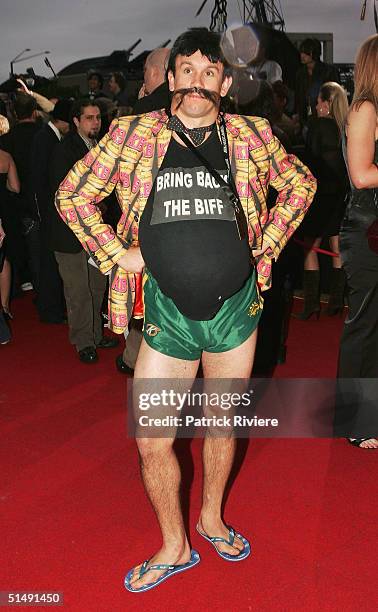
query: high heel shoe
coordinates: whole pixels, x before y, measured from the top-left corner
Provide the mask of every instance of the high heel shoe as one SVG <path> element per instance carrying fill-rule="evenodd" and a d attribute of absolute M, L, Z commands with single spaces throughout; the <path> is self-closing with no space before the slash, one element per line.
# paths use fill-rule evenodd
<path fill-rule="evenodd" d="M 14 317 L 13 316 L 8 307 L 4 306 L 2 306 L 2 310 L 3 314 L 5 320 L 13 320 Z"/>
<path fill-rule="evenodd" d="M 348 442 L 353 445 L 360 448 L 365 449 L 372 450 L 377 450 L 377 446 L 372 446 L 368 447 L 366 446 L 362 446 L 362 443 L 367 442 L 373 441 L 375 442 L 378 440 L 375 438 L 355 438 L 357 439 L 351 438 L 347 438 Z"/>

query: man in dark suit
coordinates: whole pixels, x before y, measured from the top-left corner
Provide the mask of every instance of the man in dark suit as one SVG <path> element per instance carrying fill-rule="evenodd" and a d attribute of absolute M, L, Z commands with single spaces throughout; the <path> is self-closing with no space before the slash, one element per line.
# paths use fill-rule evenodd
<path fill-rule="evenodd" d="M 52 204 L 49 208 L 50 246 L 54 251 L 63 283 L 66 302 L 70 341 L 76 348 L 81 361 L 88 364 L 96 362 L 98 358 L 96 348 L 110 348 L 118 345 L 118 340 L 103 336 L 101 313 L 101 308 L 106 287 L 106 277 L 90 261 L 80 242 L 64 222 Z M 73 128 L 62 141 L 54 148 L 50 168 L 51 188 L 54 193 L 68 172 L 76 162 L 86 156 L 95 145 L 101 126 L 101 117 L 100 108 L 91 101 L 88 99 L 75 102 L 72 109 Z"/>
<path fill-rule="evenodd" d="M 339 82 L 339 75 L 335 66 L 322 62 L 320 58 L 322 49 L 320 40 L 313 38 L 303 40 L 299 48 L 301 64 L 296 74 L 295 97 L 295 108 L 302 126 L 307 124 L 309 117 L 316 116 L 316 107 L 318 94 L 322 84 L 326 82 Z"/>
<path fill-rule="evenodd" d="M 170 49 L 166 48 L 156 48 L 147 56 L 144 67 L 144 81 L 139 94 L 139 98 L 134 107 L 133 114 L 141 114 L 169 107 L 170 103 L 169 90 L 166 78 L 166 71 Z"/>
<path fill-rule="evenodd" d="M 49 179 L 49 169 L 52 153 L 55 147 L 69 130 L 70 115 L 72 101 L 63 99 L 58 101 L 50 115 L 50 121 L 39 130 L 34 137 L 32 148 L 31 170 L 34 193 L 40 219 L 40 256 L 39 287 L 36 305 L 40 320 L 47 323 L 63 323 L 65 309 L 63 287 L 56 260 L 53 251 L 48 247 L 49 237 L 49 227 L 47 213 L 49 206 L 52 206 L 54 194 L 51 190 Z"/>

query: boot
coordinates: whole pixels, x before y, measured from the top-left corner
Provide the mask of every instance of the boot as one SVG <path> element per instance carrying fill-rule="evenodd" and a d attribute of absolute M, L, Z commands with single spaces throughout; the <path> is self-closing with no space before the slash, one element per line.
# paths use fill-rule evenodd
<path fill-rule="evenodd" d="M 344 296 L 346 284 L 346 278 L 344 270 L 340 268 L 334 268 L 332 271 L 331 283 L 331 287 L 329 297 L 326 313 L 329 316 L 333 316 L 337 314 L 341 314 L 343 312 L 344 304 Z"/>
<path fill-rule="evenodd" d="M 303 278 L 304 302 L 304 309 L 301 313 L 293 314 L 293 317 L 302 320 L 308 320 L 314 313 L 318 320 L 320 313 L 320 274 L 319 270 L 305 270 Z"/>

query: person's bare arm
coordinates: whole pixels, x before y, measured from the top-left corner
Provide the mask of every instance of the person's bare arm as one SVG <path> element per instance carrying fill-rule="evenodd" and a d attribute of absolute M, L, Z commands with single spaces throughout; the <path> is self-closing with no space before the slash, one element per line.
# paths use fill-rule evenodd
<path fill-rule="evenodd" d="M 352 109 L 349 114 L 347 128 L 347 158 L 349 171 L 353 185 L 358 189 L 362 189 L 378 187 L 378 169 L 374 162 L 375 142 L 376 138 L 377 118 L 376 112 L 372 103 L 367 101 L 362 104 L 358 110 Z"/>
<path fill-rule="evenodd" d="M 8 168 L 7 183 L 6 185 L 8 190 L 15 193 L 20 193 L 20 184 L 18 175 L 16 167 L 13 159 L 11 155 L 7 154 L 8 160 Z"/>
<path fill-rule="evenodd" d="M 36 102 L 45 113 L 51 113 L 55 106 L 55 103 L 51 102 L 48 98 L 29 89 L 26 85 L 22 79 L 17 79 L 17 81 L 21 86 L 20 91 L 23 91 L 29 95 L 35 98 Z"/>

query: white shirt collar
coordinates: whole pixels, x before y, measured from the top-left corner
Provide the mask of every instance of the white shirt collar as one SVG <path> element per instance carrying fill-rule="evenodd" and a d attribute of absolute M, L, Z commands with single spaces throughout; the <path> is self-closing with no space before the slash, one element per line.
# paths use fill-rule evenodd
<path fill-rule="evenodd" d="M 60 141 L 62 137 L 60 132 L 56 126 L 55 126 L 51 120 L 50 122 L 49 120 L 48 125 L 53 131 L 55 133 L 59 140 Z"/>
<path fill-rule="evenodd" d="M 86 145 L 89 151 L 90 150 L 97 145 L 97 141 L 94 139 L 90 139 L 86 137 L 78 131 L 77 132 L 78 134 L 82 139 Z"/>

